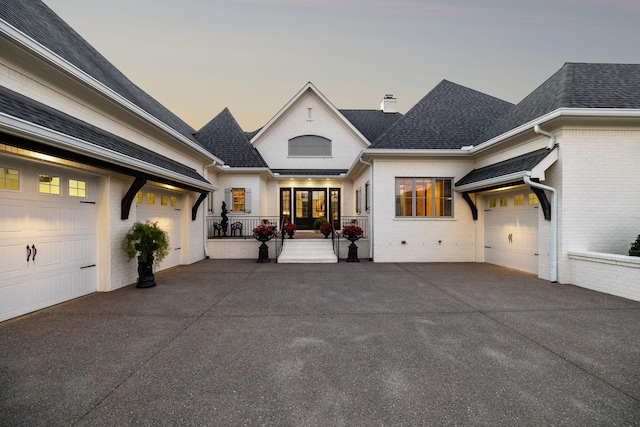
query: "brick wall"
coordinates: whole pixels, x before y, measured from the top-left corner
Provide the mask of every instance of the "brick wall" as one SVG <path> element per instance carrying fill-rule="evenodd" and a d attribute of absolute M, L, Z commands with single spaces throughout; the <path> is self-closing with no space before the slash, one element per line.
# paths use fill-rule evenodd
<path fill-rule="evenodd" d="M 640 301 L 640 258 L 634 257 L 592 252 L 569 252 L 568 256 L 573 284 L 582 287 L 634 300 Z"/>

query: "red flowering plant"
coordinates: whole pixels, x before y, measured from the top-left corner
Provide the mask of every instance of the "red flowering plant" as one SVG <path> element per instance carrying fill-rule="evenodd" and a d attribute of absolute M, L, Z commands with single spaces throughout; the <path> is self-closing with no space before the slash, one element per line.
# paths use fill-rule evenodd
<path fill-rule="evenodd" d="M 253 236 L 258 240 L 267 240 L 271 238 L 275 233 L 275 231 L 273 227 L 262 224 L 253 229 Z"/>
<path fill-rule="evenodd" d="M 342 229 L 342 233 L 344 237 L 351 240 L 352 239 L 356 240 L 360 238 L 363 234 L 364 232 L 362 228 L 356 225 L 350 225 L 348 226 L 344 226 Z"/>
<path fill-rule="evenodd" d="M 323 235 L 327 236 L 332 233 L 333 228 L 330 222 L 325 222 L 320 225 L 319 230 Z"/>
<path fill-rule="evenodd" d="M 287 233 L 295 232 L 297 230 L 297 226 L 295 224 L 291 223 L 288 223 L 284 225 L 284 231 Z"/>

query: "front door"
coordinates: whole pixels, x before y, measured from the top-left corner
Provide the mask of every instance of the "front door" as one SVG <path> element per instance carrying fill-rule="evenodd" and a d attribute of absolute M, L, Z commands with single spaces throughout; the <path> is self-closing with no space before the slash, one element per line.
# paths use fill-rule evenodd
<path fill-rule="evenodd" d="M 316 219 L 320 217 L 326 217 L 326 189 L 294 189 L 294 199 L 295 223 L 299 230 L 309 230 L 313 229 L 313 224 Z"/>

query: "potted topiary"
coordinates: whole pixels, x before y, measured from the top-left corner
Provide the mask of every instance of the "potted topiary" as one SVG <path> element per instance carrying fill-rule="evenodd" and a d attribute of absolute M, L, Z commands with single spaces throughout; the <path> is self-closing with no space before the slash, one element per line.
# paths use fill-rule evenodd
<path fill-rule="evenodd" d="M 157 222 L 152 222 L 148 220 L 145 222 L 136 222 L 125 235 L 120 246 L 125 252 L 129 261 L 138 255 L 138 280 L 136 288 L 145 288 L 152 287 L 156 285 L 153 272 L 153 267 L 158 265 L 169 253 L 169 237 L 166 231 L 157 226 Z"/>
<path fill-rule="evenodd" d="M 635 241 L 631 245 L 629 252 L 629 256 L 633 256 L 640 257 L 640 234 Z"/>
<path fill-rule="evenodd" d="M 326 218 L 323 216 L 316 218 L 313 223 L 313 229 L 315 232 L 319 232 L 320 226 L 325 223 L 328 222 Z"/>

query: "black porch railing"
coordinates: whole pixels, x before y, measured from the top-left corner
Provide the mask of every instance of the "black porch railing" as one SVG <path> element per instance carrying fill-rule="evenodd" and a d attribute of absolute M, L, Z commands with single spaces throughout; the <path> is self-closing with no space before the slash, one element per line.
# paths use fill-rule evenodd
<path fill-rule="evenodd" d="M 356 216 L 343 216 L 341 219 L 341 227 L 354 225 L 358 226 L 362 229 L 364 233 L 362 238 L 368 238 L 368 217 Z"/>
<path fill-rule="evenodd" d="M 222 227 L 222 217 L 209 217 L 206 219 L 207 223 L 207 236 L 209 239 L 230 237 L 243 238 L 253 238 L 253 229 L 260 225 L 267 225 L 273 227 L 277 231 L 281 230 L 278 227 L 278 217 L 266 217 L 268 216 L 252 217 L 245 216 L 241 217 L 232 217 L 228 218 L 228 223 L 225 231 Z"/>

